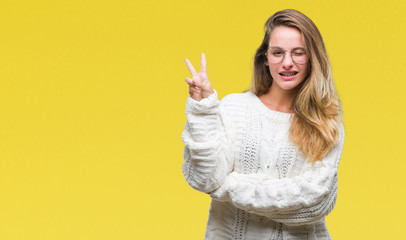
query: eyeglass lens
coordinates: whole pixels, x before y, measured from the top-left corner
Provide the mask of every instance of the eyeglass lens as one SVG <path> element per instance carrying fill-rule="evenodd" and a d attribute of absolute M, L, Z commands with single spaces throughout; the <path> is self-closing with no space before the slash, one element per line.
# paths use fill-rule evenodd
<path fill-rule="evenodd" d="M 284 58 L 288 50 L 283 50 L 282 48 L 276 47 L 270 47 L 267 54 L 268 58 L 271 63 L 281 63 Z M 306 62 L 307 60 L 307 55 L 304 49 L 299 48 L 297 49 L 293 49 L 290 54 L 292 59 L 295 63 L 302 64 Z"/>

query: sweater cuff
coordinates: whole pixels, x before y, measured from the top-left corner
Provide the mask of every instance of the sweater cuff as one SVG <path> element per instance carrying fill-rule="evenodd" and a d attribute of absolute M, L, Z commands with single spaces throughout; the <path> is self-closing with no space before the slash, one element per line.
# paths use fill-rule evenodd
<path fill-rule="evenodd" d="M 214 93 L 209 96 L 208 97 L 201 100 L 202 101 L 197 101 L 192 98 L 189 96 L 186 103 L 186 113 L 201 113 L 212 114 L 217 113 L 218 109 L 219 102 L 216 90 L 214 90 Z"/>

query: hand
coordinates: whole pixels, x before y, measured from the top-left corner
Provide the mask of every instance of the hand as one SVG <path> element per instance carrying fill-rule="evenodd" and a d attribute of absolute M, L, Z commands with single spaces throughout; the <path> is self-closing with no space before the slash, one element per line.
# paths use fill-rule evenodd
<path fill-rule="evenodd" d="M 193 78 L 191 79 L 187 77 L 185 81 L 189 86 L 189 93 L 192 98 L 197 101 L 199 101 L 209 96 L 214 93 L 214 91 L 209 81 L 206 71 L 206 58 L 204 53 L 202 53 L 201 56 L 201 68 L 199 73 L 197 73 L 190 61 L 187 59 L 185 59 L 186 64 L 191 74 L 192 74 Z"/>

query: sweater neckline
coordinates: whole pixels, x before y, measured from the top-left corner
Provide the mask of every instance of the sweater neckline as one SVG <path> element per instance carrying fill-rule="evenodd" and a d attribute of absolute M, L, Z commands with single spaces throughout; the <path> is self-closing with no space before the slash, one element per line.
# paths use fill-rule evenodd
<path fill-rule="evenodd" d="M 251 101 L 255 108 L 263 115 L 271 120 L 279 122 L 287 123 L 291 122 L 290 121 L 292 117 L 293 119 L 294 113 L 288 113 L 276 111 L 269 108 L 253 93 L 250 91 L 248 91 L 248 97 Z"/>

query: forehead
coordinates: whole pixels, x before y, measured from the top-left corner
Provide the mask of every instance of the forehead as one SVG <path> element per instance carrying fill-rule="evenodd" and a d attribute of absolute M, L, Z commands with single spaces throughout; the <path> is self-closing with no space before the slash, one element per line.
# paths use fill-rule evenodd
<path fill-rule="evenodd" d="M 269 44 L 272 46 L 277 46 L 281 47 L 285 49 L 290 49 L 298 47 L 304 47 L 304 43 L 303 43 L 301 34 L 297 29 L 289 27 L 284 26 L 280 26 L 275 28 L 272 32 L 270 37 Z"/>

